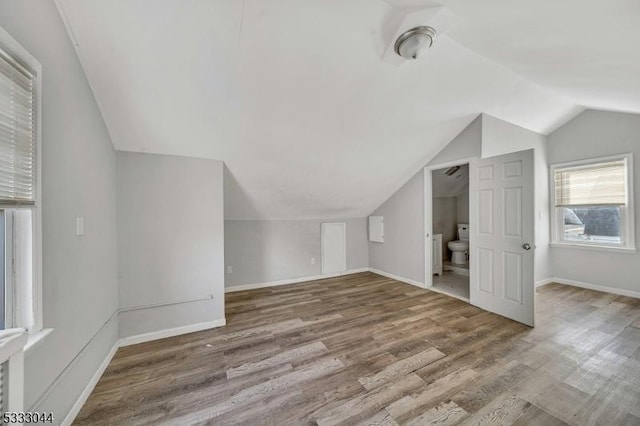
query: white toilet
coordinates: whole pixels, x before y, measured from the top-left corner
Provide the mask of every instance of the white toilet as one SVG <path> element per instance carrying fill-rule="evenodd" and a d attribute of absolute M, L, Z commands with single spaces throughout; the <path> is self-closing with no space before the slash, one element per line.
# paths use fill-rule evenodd
<path fill-rule="evenodd" d="M 466 264 L 466 253 L 469 247 L 469 224 L 458 224 L 458 240 L 451 241 L 447 243 L 448 248 L 452 251 L 452 256 L 451 263 L 454 264 L 462 265 Z"/>

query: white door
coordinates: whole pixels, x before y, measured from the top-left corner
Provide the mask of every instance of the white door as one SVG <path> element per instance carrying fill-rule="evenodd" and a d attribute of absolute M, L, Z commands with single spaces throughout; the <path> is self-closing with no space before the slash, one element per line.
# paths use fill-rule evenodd
<path fill-rule="evenodd" d="M 472 187 L 470 203 L 478 208 L 474 209 L 477 217 L 472 222 L 475 226 L 471 227 L 471 248 L 470 255 L 471 277 L 470 300 L 471 304 L 531 326 L 534 325 L 534 165 L 533 149 L 510 154 L 478 160 L 472 165 L 471 174 Z"/>
<path fill-rule="evenodd" d="M 321 223 L 322 254 L 322 274 L 336 274 L 346 271 L 346 223 Z"/>

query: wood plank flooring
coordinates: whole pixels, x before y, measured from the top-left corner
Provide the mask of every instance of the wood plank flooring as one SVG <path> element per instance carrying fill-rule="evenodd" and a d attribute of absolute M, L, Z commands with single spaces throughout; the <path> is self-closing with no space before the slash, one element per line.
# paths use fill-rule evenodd
<path fill-rule="evenodd" d="M 536 326 L 535 330 L 439 293 L 430 292 L 371 273 L 362 273 L 334 279 L 226 294 L 227 327 L 120 348 L 75 421 L 76 425 L 244 424 L 259 425 L 398 425 L 456 424 L 473 425 L 640 424 L 640 300 L 554 284 L 538 289 Z"/>

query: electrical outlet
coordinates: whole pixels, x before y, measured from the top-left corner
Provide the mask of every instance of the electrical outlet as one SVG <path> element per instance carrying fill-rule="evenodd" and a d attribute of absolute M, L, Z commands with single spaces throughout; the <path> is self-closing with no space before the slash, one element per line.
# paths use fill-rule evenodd
<path fill-rule="evenodd" d="M 311 265 L 315 265 L 316 261 L 316 260 L 313 256 L 310 260 Z"/>
<path fill-rule="evenodd" d="M 228 265 L 226 268 L 227 275 L 228 274 L 232 274 L 233 270 L 231 265 Z"/>

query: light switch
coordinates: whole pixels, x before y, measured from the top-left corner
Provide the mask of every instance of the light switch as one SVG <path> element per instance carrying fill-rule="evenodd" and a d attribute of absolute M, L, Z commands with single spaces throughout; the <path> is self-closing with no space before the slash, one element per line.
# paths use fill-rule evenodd
<path fill-rule="evenodd" d="M 227 275 L 228 274 L 232 274 L 232 272 L 233 270 L 231 265 L 228 265 L 226 268 Z"/>
<path fill-rule="evenodd" d="M 81 236 L 84 235 L 84 221 L 83 217 L 77 217 L 76 222 L 76 234 L 77 236 Z"/>

